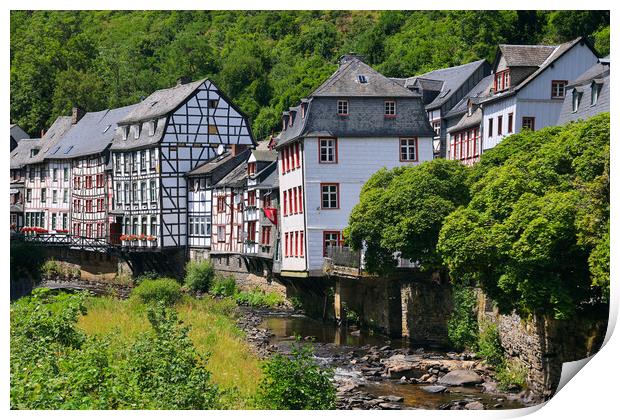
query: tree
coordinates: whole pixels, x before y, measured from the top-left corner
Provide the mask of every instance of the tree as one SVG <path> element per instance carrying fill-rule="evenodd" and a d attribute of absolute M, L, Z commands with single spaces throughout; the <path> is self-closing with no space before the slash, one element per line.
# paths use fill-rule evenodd
<path fill-rule="evenodd" d="M 436 251 L 436 244 L 444 218 L 459 206 L 466 204 L 469 199 L 469 191 L 465 182 L 468 168 L 456 161 L 434 160 L 416 166 L 400 167 L 390 170 L 383 169 L 374 174 L 363 187 L 360 196 L 360 201 L 353 209 L 345 235 L 352 246 L 357 249 L 365 248 L 366 269 L 372 272 L 387 273 L 396 266 L 395 255 L 418 262 L 423 269 L 441 269 L 441 260 Z"/>

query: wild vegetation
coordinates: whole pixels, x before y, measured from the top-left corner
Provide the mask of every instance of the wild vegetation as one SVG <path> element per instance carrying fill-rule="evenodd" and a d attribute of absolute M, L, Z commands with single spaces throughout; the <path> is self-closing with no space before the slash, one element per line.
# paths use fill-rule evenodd
<path fill-rule="evenodd" d="M 609 54 L 609 11 L 516 11 L 499 11 L 12 11 L 10 27 L 11 91 L 11 122 L 18 123 L 33 136 L 49 126 L 58 115 L 68 115 L 73 105 L 91 111 L 135 103 L 155 90 L 172 86 L 181 75 L 196 80 L 206 76 L 214 81 L 249 117 L 255 134 L 259 139 L 277 129 L 280 114 L 314 89 L 336 69 L 337 58 L 343 53 L 354 51 L 365 56 L 369 63 L 388 76 L 403 77 L 484 58 L 493 60 L 498 43 L 558 43 L 583 35 L 604 55 Z"/>
<path fill-rule="evenodd" d="M 332 408 L 335 395 L 328 372 L 319 367 L 311 356 L 311 349 L 305 348 L 293 353 L 291 358 L 281 356 L 263 363 L 252 354 L 235 322 L 237 306 L 231 298 L 214 299 L 206 296 L 201 299 L 185 296 L 172 306 L 169 302 L 148 300 L 146 304 L 136 297 L 123 301 L 109 297 L 97 297 L 38 289 L 34 293 L 11 304 L 11 409 L 192 409 L 263 408 L 299 405 L 302 394 L 316 405 L 304 408 Z M 266 393 L 262 390 L 271 382 L 290 385 L 285 396 L 281 387 Z"/>

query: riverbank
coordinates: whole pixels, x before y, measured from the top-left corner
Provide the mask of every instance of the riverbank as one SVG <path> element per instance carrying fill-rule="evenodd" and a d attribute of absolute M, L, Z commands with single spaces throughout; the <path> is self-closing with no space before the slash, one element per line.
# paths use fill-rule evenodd
<path fill-rule="evenodd" d="M 316 358 L 324 365 L 334 370 L 334 383 L 337 388 L 337 409 L 514 409 L 537 404 L 541 401 L 528 391 L 511 393 L 498 390 L 498 385 L 494 378 L 494 371 L 481 360 L 468 353 L 443 352 L 421 349 L 411 350 L 403 340 L 393 340 L 380 335 L 369 335 L 358 330 L 348 331 L 306 317 L 300 313 L 288 310 L 271 311 L 246 308 L 242 308 L 237 324 L 246 334 L 246 339 L 257 356 L 263 358 L 276 353 L 286 354 L 297 339 L 313 344 Z"/>

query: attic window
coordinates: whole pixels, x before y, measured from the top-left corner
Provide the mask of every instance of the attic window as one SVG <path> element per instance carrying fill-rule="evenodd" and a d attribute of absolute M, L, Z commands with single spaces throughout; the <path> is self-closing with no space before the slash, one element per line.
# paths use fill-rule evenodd
<path fill-rule="evenodd" d="M 108 125 L 103 131 L 103 133 L 106 133 L 109 129 L 111 126 L 112 125 Z"/>
<path fill-rule="evenodd" d="M 472 114 L 473 106 L 471 102 L 469 102 L 468 105 L 467 116 L 471 116 Z"/>
<path fill-rule="evenodd" d="M 154 107 L 158 102 L 159 101 L 153 101 L 150 105 L 150 107 Z"/>
<path fill-rule="evenodd" d="M 152 120 L 151 122 L 150 120 L 148 127 L 149 125 L 149 136 L 153 136 L 156 130 L 157 126 L 157 120 Z"/>
<path fill-rule="evenodd" d="M 369 82 L 368 81 L 365 75 L 358 75 L 357 78 L 359 83 L 365 84 Z"/>
<path fill-rule="evenodd" d="M 134 127 L 134 138 L 137 139 L 140 137 L 141 125 L 142 124 L 136 124 Z"/>
<path fill-rule="evenodd" d="M 30 150 L 30 156 L 31 158 L 37 155 L 39 151 L 39 149 L 35 148 L 34 148 Z"/>
<path fill-rule="evenodd" d="M 123 140 L 127 140 L 129 131 L 129 126 L 123 126 L 122 129 L 122 138 Z"/>
<path fill-rule="evenodd" d="M 64 153 L 64 154 L 68 154 L 74 147 L 72 144 L 71 146 L 69 146 L 65 152 Z"/>
<path fill-rule="evenodd" d="M 218 99 L 211 99 L 209 100 L 208 101 L 208 108 L 215 109 L 218 107 L 219 101 Z"/>
<path fill-rule="evenodd" d="M 55 154 L 59 151 L 60 147 L 61 146 L 57 146 L 51 154 Z"/>
<path fill-rule="evenodd" d="M 591 106 L 593 106 L 597 104 L 602 85 L 593 81 L 591 85 Z"/>
<path fill-rule="evenodd" d="M 574 89 L 572 95 L 572 112 L 575 113 L 578 111 L 580 103 L 581 97 L 581 93 Z"/>

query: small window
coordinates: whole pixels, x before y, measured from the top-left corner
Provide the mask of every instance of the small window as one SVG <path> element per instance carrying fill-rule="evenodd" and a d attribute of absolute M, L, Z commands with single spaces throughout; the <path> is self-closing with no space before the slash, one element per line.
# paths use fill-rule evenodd
<path fill-rule="evenodd" d="M 417 138 L 405 138 L 400 140 L 400 161 L 417 161 Z"/>
<path fill-rule="evenodd" d="M 497 136 L 502 135 L 503 117 L 501 115 L 497 117 Z"/>
<path fill-rule="evenodd" d="M 321 209 L 339 209 L 339 184 L 321 184 Z"/>
<path fill-rule="evenodd" d="M 208 100 L 208 107 L 212 109 L 216 109 L 218 107 L 219 101 L 218 99 L 212 99 Z"/>
<path fill-rule="evenodd" d="M 435 138 L 440 137 L 441 133 L 441 122 L 439 121 L 435 121 L 437 122 L 433 122 L 433 129 L 435 132 Z"/>
<path fill-rule="evenodd" d="M 523 117 L 522 122 L 522 127 L 523 129 L 527 129 L 533 131 L 535 130 L 535 118 L 533 117 Z"/>
<path fill-rule="evenodd" d="M 602 85 L 598 83 L 594 82 L 592 82 L 591 87 L 591 106 L 593 106 L 597 104 Z"/>
<path fill-rule="evenodd" d="M 73 144 L 71 147 L 70 145 L 64 153 L 65 154 L 69 154 L 74 147 Z"/>
<path fill-rule="evenodd" d="M 140 137 L 141 128 L 141 124 L 138 124 L 134 126 L 134 138 L 137 139 Z"/>
<path fill-rule="evenodd" d="M 129 126 L 124 126 L 121 128 L 122 132 L 122 138 L 123 140 L 127 140 L 129 131 Z"/>
<path fill-rule="evenodd" d="M 348 104 L 348 100 L 338 100 L 337 103 L 337 114 L 340 115 L 345 116 L 349 114 Z"/>
<path fill-rule="evenodd" d="M 149 136 L 153 136 L 154 135 L 157 128 L 157 120 L 153 120 L 149 122 Z"/>
<path fill-rule="evenodd" d="M 319 163 L 337 163 L 338 159 L 337 158 L 338 155 L 337 150 L 337 139 L 333 138 L 319 138 Z"/>
<path fill-rule="evenodd" d="M 368 81 L 365 75 L 358 75 L 357 78 L 359 83 L 365 84 L 369 82 Z"/>
<path fill-rule="evenodd" d="M 574 89 L 572 95 L 572 112 L 575 113 L 578 111 L 580 103 L 581 97 L 581 93 Z"/>
<path fill-rule="evenodd" d="M 508 116 L 508 124 L 507 131 L 508 133 L 512 133 L 513 131 L 513 113 L 509 113 Z"/>
<path fill-rule="evenodd" d="M 324 256 L 328 256 L 328 249 L 331 247 L 336 247 L 340 245 L 341 239 L 341 233 L 337 231 L 324 231 L 323 234 L 323 252 Z"/>
<path fill-rule="evenodd" d="M 554 98 L 564 98 L 565 96 L 565 89 L 568 82 L 565 80 L 553 80 L 552 82 L 551 97 Z"/>
<path fill-rule="evenodd" d="M 396 102 L 394 101 L 385 101 L 385 116 L 388 117 L 392 117 L 396 116 Z"/>
<path fill-rule="evenodd" d="M 488 136 L 489 138 L 493 136 L 493 120 L 494 119 L 490 118 L 488 120 Z"/>

